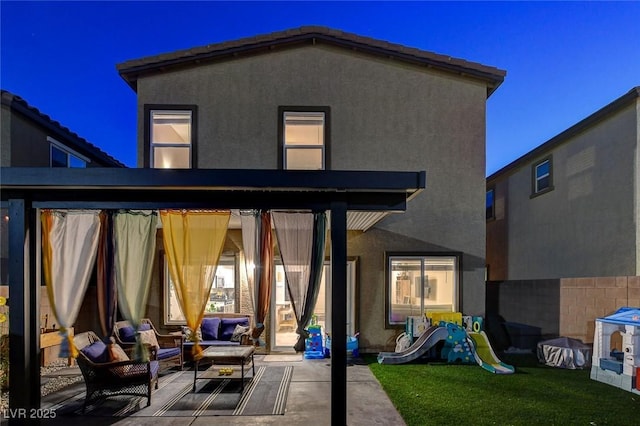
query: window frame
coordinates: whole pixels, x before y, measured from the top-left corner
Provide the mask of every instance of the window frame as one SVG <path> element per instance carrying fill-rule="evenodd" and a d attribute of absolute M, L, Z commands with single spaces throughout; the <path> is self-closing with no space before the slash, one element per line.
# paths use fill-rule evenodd
<path fill-rule="evenodd" d="M 151 114 L 154 111 L 176 111 L 178 112 L 191 111 L 191 126 L 190 157 L 190 169 L 197 169 L 197 149 L 198 109 L 197 105 L 189 104 L 144 104 L 144 135 L 143 142 L 144 146 L 143 159 L 143 168 L 154 168 L 152 163 L 153 159 L 152 152 L 153 147 L 151 139 L 151 127 L 152 123 Z M 168 144 L 161 144 L 166 147 L 171 147 L 174 145 Z"/>
<path fill-rule="evenodd" d="M 53 138 L 48 135 L 47 140 L 49 143 L 49 167 L 53 168 L 52 162 L 53 158 L 53 149 L 56 149 L 62 152 L 66 155 L 66 168 L 76 168 L 70 166 L 70 161 L 72 157 L 83 162 L 84 162 L 84 166 L 80 168 L 86 168 L 89 163 L 92 161 L 87 157 L 70 148 L 64 144 Z"/>
<path fill-rule="evenodd" d="M 186 325 L 186 320 L 169 320 L 169 296 L 170 292 L 169 285 L 169 281 L 170 275 L 168 269 L 166 254 L 164 250 L 160 250 L 159 255 L 160 280 L 161 284 L 162 312 L 162 322 L 164 326 Z M 239 264 L 239 259 L 236 253 L 228 254 L 222 253 L 218 264 L 224 264 L 229 265 L 233 262 L 234 278 L 234 313 L 240 313 L 240 300 L 241 286 Z M 207 307 L 211 300 L 211 291 L 215 288 L 212 282 L 209 298 L 207 302 Z M 216 279 L 217 273 L 213 279 Z M 207 311 L 205 306 L 205 313 Z"/>
<path fill-rule="evenodd" d="M 285 170 L 285 165 L 286 161 L 285 157 L 284 124 L 284 117 L 285 113 L 290 112 L 303 113 L 307 112 L 312 113 L 324 112 L 324 134 L 323 157 L 323 166 L 322 170 L 331 170 L 331 158 L 330 151 L 331 131 L 330 106 L 278 106 L 278 153 L 278 169 Z"/>
<path fill-rule="evenodd" d="M 530 199 L 554 190 L 553 179 L 553 159 L 551 155 L 533 163 L 531 169 L 531 194 Z M 538 177 L 537 169 L 544 164 L 548 162 L 549 170 L 548 174 L 543 176 Z M 538 185 L 539 181 L 548 176 L 549 183 L 547 187 L 540 189 Z"/>
<path fill-rule="evenodd" d="M 490 192 L 492 195 L 492 200 L 490 208 L 487 205 L 488 200 L 486 198 L 485 200 L 485 207 L 486 205 L 485 212 L 485 217 L 486 221 L 491 221 L 496 219 L 495 213 L 496 195 L 495 187 L 491 187 L 486 190 L 486 197 L 487 197 Z M 486 213 L 489 212 L 489 214 Z"/>
<path fill-rule="evenodd" d="M 462 252 L 436 252 L 429 251 L 425 252 L 385 252 L 385 329 L 403 329 L 405 326 L 405 322 L 400 323 L 390 322 L 391 306 L 390 300 L 391 298 L 391 263 L 392 259 L 397 258 L 407 259 L 414 258 L 417 260 L 432 257 L 454 257 L 456 264 L 454 269 L 456 280 L 452 302 L 452 306 L 453 312 L 459 311 L 461 304 L 463 281 L 462 273 L 463 269 L 462 261 L 463 257 Z M 425 314 L 426 310 L 422 301 L 421 306 L 421 315 Z"/>

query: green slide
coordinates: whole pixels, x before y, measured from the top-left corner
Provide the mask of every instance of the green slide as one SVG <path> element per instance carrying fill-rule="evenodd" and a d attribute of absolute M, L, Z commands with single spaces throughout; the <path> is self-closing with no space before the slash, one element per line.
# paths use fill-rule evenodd
<path fill-rule="evenodd" d="M 512 366 L 501 362 L 497 357 L 490 344 L 485 331 L 478 332 L 480 333 L 472 332 L 467 333 L 472 340 L 474 349 L 473 353 L 477 363 L 483 368 L 488 371 L 497 374 L 511 374 L 515 372 L 515 368 Z"/>

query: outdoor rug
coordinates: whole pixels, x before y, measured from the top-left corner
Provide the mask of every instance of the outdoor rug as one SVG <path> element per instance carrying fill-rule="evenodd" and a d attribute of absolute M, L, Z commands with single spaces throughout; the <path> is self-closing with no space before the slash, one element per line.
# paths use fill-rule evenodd
<path fill-rule="evenodd" d="M 257 415 L 284 415 L 293 371 L 291 366 L 256 367 L 256 373 L 254 379 L 245 381 L 244 392 L 241 393 L 241 380 L 224 379 L 206 380 L 198 380 L 195 393 L 193 390 L 193 371 L 178 372 L 161 378 L 159 382 L 159 389 L 152 392 L 151 405 L 146 407 L 147 399 L 142 397 L 122 396 L 107 398 L 88 406 L 84 415 L 89 416 L 104 416 L 119 417 L 123 416 L 140 417 L 164 416 L 169 417 L 228 416 Z M 76 394 L 47 408 L 55 409 L 58 416 L 82 416 L 82 406 L 85 394 L 83 390 Z"/>

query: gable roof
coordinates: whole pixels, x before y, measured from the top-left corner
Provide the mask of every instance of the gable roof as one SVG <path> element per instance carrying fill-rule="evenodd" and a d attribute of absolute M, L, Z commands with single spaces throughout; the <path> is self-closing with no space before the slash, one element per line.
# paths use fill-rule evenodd
<path fill-rule="evenodd" d="M 298 45 L 323 43 L 373 55 L 402 61 L 481 80 L 487 84 L 487 96 L 491 95 L 504 80 L 506 71 L 493 67 L 452 57 L 341 31 L 319 26 L 305 26 L 303 27 L 203 46 L 126 61 L 115 66 L 122 77 L 136 92 L 138 78 L 142 76 L 188 66 L 250 54 L 268 53 L 277 48 L 287 48 Z"/>
<path fill-rule="evenodd" d="M 119 161 L 88 141 L 53 119 L 36 108 L 28 104 L 26 100 L 6 90 L 1 90 L 1 104 L 5 105 L 43 127 L 50 132 L 52 137 L 56 137 L 60 143 L 64 143 L 67 147 L 75 150 L 104 166 L 111 167 L 125 167 L 127 166 Z"/>
<path fill-rule="evenodd" d="M 491 184 L 495 180 L 508 175 L 522 166 L 527 165 L 532 161 L 554 149 L 568 140 L 577 134 L 587 129 L 605 118 L 630 104 L 631 102 L 640 97 L 640 85 L 633 88 L 625 94 L 615 100 L 584 119 L 555 136 L 492 174 L 486 180 L 487 184 Z"/>

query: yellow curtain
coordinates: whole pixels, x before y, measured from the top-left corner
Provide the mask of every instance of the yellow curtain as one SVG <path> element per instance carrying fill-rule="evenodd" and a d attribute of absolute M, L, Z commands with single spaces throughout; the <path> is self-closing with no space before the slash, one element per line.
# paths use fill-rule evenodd
<path fill-rule="evenodd" d="M 176 287 L 176 295 L 188 326 L 194 331 L 200 326 L 221 253 L 224 246 L 230 215 L 230 211 L 203 211 L 161 210 L 160 214 L 163 227 L 163 240 L 171 277 Z M 194 360 L 200 358 L 202 350 L 198 343 L 196 333 L 191 333 L 196 340 L 193 349 Z"/>

